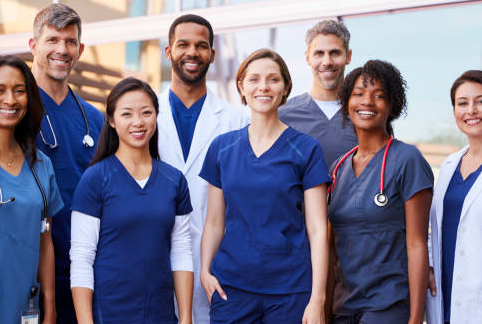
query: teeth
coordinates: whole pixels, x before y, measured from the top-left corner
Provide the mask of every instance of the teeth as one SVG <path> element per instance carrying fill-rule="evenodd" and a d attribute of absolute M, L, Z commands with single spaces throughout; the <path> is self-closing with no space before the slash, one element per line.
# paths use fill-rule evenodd
<path fill-rule="evenodd" d="M 0 109 L 0 112 L 6 114 L 15 114 L 16 112 L 16 110 L 10 110 L 4 109 Z"/>
<path fill-rule="evenodd" d="M 137 136 L 143 135 L 145 132 L 146 131 L 139 131 L 137 132 L 131 132 L 132 135 Z"/>
<path fill-rule="evenodd" d="M 373 112 L 369 111 L 358 111 L 357 113 L 361 115 L 366 115 L 373 116 L 377 115 Z"/>
<path fill-rule="evenodd" d="M 196 63 L 185 63 L 186 66 L 191 67 L 196 67 L 199 65 Z"/>
<path fill-rule="evenodd" d="M 269 100 L 272 98 L 268 96 L 259 96 L 254 98 L 257 98 L 255 99 L 262 100 Z"/>
<path fill-rule="evenodd" d="M 481 119 L 468 119 L 470 120 L 466 120 L 466 123 L 470 125 L 479 124 L 477 123 L 481 122 Z"/>

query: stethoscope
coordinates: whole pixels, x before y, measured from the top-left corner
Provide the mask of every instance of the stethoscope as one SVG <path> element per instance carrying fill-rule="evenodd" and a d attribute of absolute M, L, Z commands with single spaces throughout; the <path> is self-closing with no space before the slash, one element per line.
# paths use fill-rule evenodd
<path fill-rule="evenodd" d="M 82 143 L 87 147 L 94 147 L 94 139 L 90 135 L 90 131 L 88 121 L 84 110 L 78 98 L 69 85 L 68 87 L 69 91 L 75 99 L 76 103 L 82 114 L 86 128 L 86 135 L 84 135 Z M 55 149 L 58 145 L 57 139 L 54 131 L 48 114 L 45 108 L 44 113 L 50 129 L 54 140 L 53 144 L 47 142 L 43 135 L 42 130 L 40 130 L 40 134 L 41 138 L 45 145 L 51 148 L 51 149 Z"/>
<path fill-rule="evenodd" d="M 33 166 L 28 162 L 31 172 L 34 178 L 41 193 L 43 201 L 43 209 L 41 227 L 41 233 L 45 233 L 43 232 L 49 231 L 50 227 L 46 220 L 47 216 L 47 201 L 46 197 L 45 192 L 41 184 L 39 179 Z M 3 193 L 0 185 L 0 207 L 8 203 L 13 202 L 15 201 L 15 197 L 11 197 L 8 199 L 4 201 L 3 198 Z"/>
<path fill-rule="evenodd" d="M 384 152 L 380 177 L 380 192 L 374 196 L 374 202 L 377 206 L 382 207 L 388 204 L 388 198 L 384 192 L 384 184 L 386 161 L 388 152 L 394 136 L 390 136 Z M 359 146 L 357 145 L 344 155 L 336 165 L 333 172 L 332 179 L 332 183 L 328 190 L 328 202 L 330 202 L 332 193 L 333 194 L 336 182 L 337 174 L 338 169 L 341 165 L 351 154 L 357 150 Z"/>

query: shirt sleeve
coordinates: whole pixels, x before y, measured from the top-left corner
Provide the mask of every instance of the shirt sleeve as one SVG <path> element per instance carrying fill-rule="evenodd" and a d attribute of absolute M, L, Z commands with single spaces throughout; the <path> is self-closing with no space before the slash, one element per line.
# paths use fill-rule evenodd
<path fill-rule="evenodd" d="M 190 215 L 183 215 L 181 216 L 175 216 L 175 223 L 172 231 L 171 240 L 171 250 L 170 255 L 171 265 L 172 271 L 193 271 L 192 244 L 190 228 Z"/>
<path fill-rule="evenodd" d="M 329 177 L 328 170 L 325 164 L 323 155 L 321 147 L 317 142 L 312 148 L 307 160 L 306 163 L 303 174 L 302 179 L 303 190 L 306 190 L 321 184 L 330 182 L 331 178 Z"/>
<path fill-rule="evenodd" d="M 181 176 L 178 189 L 176 203 L 176 215 L 184 215 L 189 214 L 192 210 L 192 206 L 190 200 L 190 196 L 187 182 L 185 178 L 181 172 Z"/>
<path fill-rule="evenodd" d="M 219 164 L 218 159 L 218 148 L 219 136 L 211 144 L 208 150 L 199 176 L 208 182 L 212 185 L 218 188 L 222 189 L 221 177 Z"/>
<path fill-rule="evenodd" d="M 59 191 L 54 172 L 53 167 L 49 158 L 45 156 L 43 159 L 45 159 L 49 181 L 49 190 L 47 198 L 47 214 L 50 218 L 54 216 L 63 208 L 64 204 L 61 197 L 60 191 Z"/>
<path fill-rule="evenodd" d="M 404 203 L 417 193 L 425 189 L 433 188 L 434 179 L 432 171 L 430 166 L 418 149 L 414 148 L 405 152 L 406 156 L 400 167 L 400 171 L 398 175 L 397 183 Z"/>
<path fill-rule="evenodd" d="M 82 176 L 73 196 L 72 210 L 78 211 L 82 213 L 96 217 L 100 217 L 102 215 L 103 199 L 103 177 L 97 164 L 92 167 L 88 168 Z"/>
<path fill-rule="evenodd" d="M 99 217 L 87 215 L 74 210 L 72 211 L 71 224 L 71 247 L 70 251 L 71 267 L 71 288 L 76 287 L 85 287 L 94 290 L 94 276 L 93 265 L 95 260 L 100 228 L 100 219 Z"/>

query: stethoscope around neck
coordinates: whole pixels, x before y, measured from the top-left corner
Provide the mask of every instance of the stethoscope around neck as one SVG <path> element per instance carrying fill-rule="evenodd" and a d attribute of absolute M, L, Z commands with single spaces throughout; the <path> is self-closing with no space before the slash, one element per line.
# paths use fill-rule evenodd
<path fill-rule="evenodd" d="M 43 209 L 41 223 L 41 233 L 48 231 L 49 231 L 50 228 L 49 223 L 46 222 L 47 214 L 47 200 L 44 189 L 43 188 L 33 166 L 30 162 L 28 162 L 31 172 L 41 193 L 43 202 Z M 7 203 L 12 203 L 15 201 L 15 197 L 11 197 L 4 201 L 3 198 L 3 193 L 0 185 L 0 208 L 4 205 L 9 204 Z"/>
<path fill-rule="evenodd" d="M 91 137 L 90 132 L 89 124 L 84 110 L 78 98 L 71 88 L 68 86 L 69 91 L 73 96 L 76 102 L 76 103 L 82 114 L 86 128 L 86 135 L 84 135 L 82 142 L 86 147 L 94 147 L 94 139 Z M 56 135 L 54 131 L 48 114 L 46 108 L 44 111 L 45 116 L 53 137 L 54 142 L 53 144 L 46 141 L 45 137 L 43 135 L 42 130 L 40 130 L 40 135 L 42 140 L 45 145 L 54 150 L 58 145 Z"/>
<path fill-rule="evenodd" d="M 382 207 L 388 204 L 388 198 L 384 192 L 384 185 L 385 171 L 387 156 L 390 146 L 393 140 L 393 136 L 390 136 L 384 151 L 380 176 L 380 191 L 374 197 L 374 202 L 377 206 Z M 359 146 L 357 145 L 344 155 L 335 166 L 332 177 L 332 183 L 328 189 L 328 203 L 330 203 L 331 197 L 334 191 L 335 186 L 337 177 L 337 172 L 342 163 L 352 154 L 357 150 Z"/>

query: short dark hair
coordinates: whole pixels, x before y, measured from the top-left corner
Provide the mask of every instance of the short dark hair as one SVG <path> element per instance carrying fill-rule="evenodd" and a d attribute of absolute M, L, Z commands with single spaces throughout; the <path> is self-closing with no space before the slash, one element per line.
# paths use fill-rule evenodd
<path fill-rule="evenodd" d="M 44 109 L 36 81 L 28 66 L 19 58 L 11 55 L 7 55 L 5 56 L 0 56 L 0 67 L 7 66 L 18 69 L 22 74 L 25 80 L 27 96 L 27 111 L 25 115 L 18 125 L 15 127 L 14 134 L 15 139 L 22 149 L 29 163 L 33 166 L 37 161 L 37 150 L 35 144 L 37 136 L 40 130 Z"/>
<path fill-rule="evenodd" d="M 116 105 L 120 97 L 128 92 L 140 90 L 145 92 L 151 99 L 157 116 L 159 112 L 159 105 L 157 97 L 153 90 L 147 83 L 133 77 L 129 77 L 120 81 L 119 83 L 114 86 L 109 95 L 106 102 L 106 106 L 105 121 L 99 137 L 97 148 L 90 166 L 113 154 L 116 152 L 119 146 L 119 138 L 117 132 L 109 123 L 113 120 L 113 116 L 116 109 Z M 156 159 L 160 159 L 158 151 L 158 130 L 157 126 L 155 131 L 149 142 L 149 149 L 151 157 Z"/>
<path fill-rule="evenodd" d="M 38 39 L 42 33 L 42 29 L 44 25 L 55 28 L 56 30 L 60 30 L 68 26 L 73 25 L 77 26 L 78 32 L 78 40 L 80 43 L 81 33 L 81 19 L 77 12 L 69 6 L 62 4 L 51 4 L 39 12 L 34 19 L 33 32 L 34 39 Z"/>
<path fill-rule="evenodd" d="M 467 82 L 470 82 L 482 84 L 482 71 L 480 70 L 468 70 L 455 80 L 451 88 L 450 93 L 451 100 L 452 106 L 455 106 L 455 94 L 457 89 L 463 84 Z"/>
<path fill-rule="evenodd" d="M 200 16 L 192 14 L 187 14 L 181 16 L 174 20 L 169 29 L 169 43 L 170 47 L 173 44 L 175 35 L 175 30 L 178 25 L 184 23 L 193 23 L 201 25 L 207 28 L 209 32 L 209 44 L 211 48 L 213 48 L 214 36 L 213 30 L 211 24 L 204 18 Z"/>
<path fill-rule="evenodd" d="M 341 109 L 345 125 L 349 120 L 348 103 L 356 82 L 361 76 L 365 85 L 368 82 L 380 81 L 384 91 L 390 111 L 386 126 L 387 133 L 393 135 L 393 129 L 391 123 L 406 112 L 407 101 L 406 96 L 406 82 L 403 78 L 400 72 L 395 66 L 388 62 L 377 60 L 370 60 L 362 67 L 357 68 L 346 76 L 339 93 L 339 100 L 342 108 Z"/>
<path fill-rule="evenodd" d="M 267 58 L 272 60 L 278 64 L 279 68 L 285 84 L 286 94 L 282 98 L 280 105 L 283 105 L 286 101 L 291 91 L 292 87 L 292 82 L 290 74 L 287 66 L 285 62 L 279 54 L 274 51 L 264 48 L 266 49 L 260 49 L 250 54 L 240 65 L 236 74 L 235 80 L 238 92 L 240 95 L 242 103 L 245 105 L 247 104 L 245 97 L 241 94 L 240 83 L 242 83 L 246 75 L 246 71 L 249 65 L 254 61 L 261 59 Z"/>

